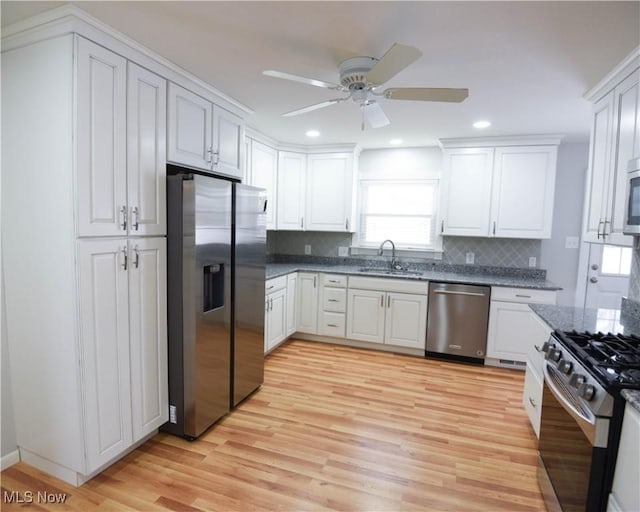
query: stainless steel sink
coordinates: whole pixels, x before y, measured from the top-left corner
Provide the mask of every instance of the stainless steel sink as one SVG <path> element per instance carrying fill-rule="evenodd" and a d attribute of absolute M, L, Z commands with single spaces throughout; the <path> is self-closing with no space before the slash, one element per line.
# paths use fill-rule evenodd
<path fill-rule="evenodd" d="M 419 271 L 405 270 L 395 270 L 380 268 L 364 267 L 358 268 L 358 272 L 367 273 L 372 273 L 390 275 L 407 276 L 416 275 L 420 275 L 424 272 Z"/>

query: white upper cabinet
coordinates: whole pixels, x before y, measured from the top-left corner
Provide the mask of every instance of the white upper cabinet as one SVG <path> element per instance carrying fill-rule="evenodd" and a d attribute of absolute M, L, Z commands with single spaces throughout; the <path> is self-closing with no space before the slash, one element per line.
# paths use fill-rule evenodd
<path fill-rule="evenodd" d="M 443 235 L 537 239 L 550 238 L 551 233 L 557 159 L 557 147 L 560 141 L 558 136 L 537 137 L 520 137 L 513 139 L 488 139 L 443 140 L 444 153 L 443 180 L 440 213 L 441 220 L 440 231 Z"/>
<path fill-rule="evenodd" d="M 244 153 L 244 124 L 241 118 L 213 104 L 208 100 L 171 82 L 168 91 L 168 136 L 167 159 L 172 163 L 205 170 L 239 179 L 243 179 Z"/>
<path fill-rule="evenodd" d="M 276 150 L 251 138 L 249 144 L 250 151 L 249 172 L 249 183 L 254 186 L 266 189 L 267 211 L 266 226 L 268 230 L 276 229 L 276 195 L 278 168 L 278 158 Z"/>
<path fill-rule="evenodd" d="M 352 231 L 353 179 L 353 155 L 349 153 L 331 153 L 329 154 L 312 154 L 308 156 L 307 171 L 307 184 L 305 229 L 312 231 Z"/>
<path fill-rule="evenodd" d="M 587 93 L 586 97 L 594 101 L 589 156 L 589 168 L 587 177 L 583 227 L 583 240 L 589 242 L 631 246 L 633 237 L 622 234 L 625 218 L 625 204 L 627 188 L 627 167 L 629 160 L 640 156 L 640 54 L 637 50 L 606 76 L 595 89 Z"/>
<path fill-rule="evenodd" d="M 171 162 L 197 168 L 210 170 L 213 162 L 212 134 L 212 120 L 213 106 L 211 102 L 173 83 L 169 83 L 168 94 L 168 136 L 167 159 Z"/>
<path fill-rule="evenodd" d="M 301 230 L 305 229 L 306 181 L 306 161 L 308 157 L 304 154 L 279 150 L 278 154 L 277 207 L 277 230 Z"/>
<path fill-rule="evenodd" d="M 541 239 L 551 237 L 551 233 L 557 154 L 557 148 L 553 146 L 515 146 L 496 148 L 494 157 L 495 161 L 493 194 L 491 202 L 492 208 L 491 220 L 494 224 L 490 226 L 492 235 L 497 237 Z"/>
<path fill-rule="evenodd" d="M 78 236 L 98 236 L 121 235 L 126 232 L 128 215 L 127 202 L 126 111 L 127 64 L 125 59 L 106 49 L 82 38 L 78 38 L 77 57 L 77 170 Z"/>
<path fill-rule="evenodd" d="M 470 236 L 486 236 L 489 228 L 493 157 L 494 150 L 490 148 L 458 148 L 444 151 L 444 168 L 441 210 L 441 233 L 445 235 Z"/>
<path fill-rule="evenodd" d="M 139 235 L 166 235 L 166 80 L 130 62 L 128 66 L 127 111 L 127 191 L 130 224 L 129 233 Z"/>

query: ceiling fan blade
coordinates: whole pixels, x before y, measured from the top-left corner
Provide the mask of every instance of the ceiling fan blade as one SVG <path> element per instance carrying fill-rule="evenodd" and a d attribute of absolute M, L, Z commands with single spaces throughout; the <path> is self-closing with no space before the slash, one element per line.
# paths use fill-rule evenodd
<path fill-rule="evenodd" d="M 390 124 L 390 122 L 379 103 L 375 102 L 371 102 L 367 104 L 362 106 L 363 111 L 363 115 L 369 125 L 373 128 L 379 128 Z"/>
<path fill-rule="evenodd" d="M 335 84 L 315 79 L 300 76 L 282 72 L 273 70 L 263 70 L 263 75 L 269 76 L 282 79 L 290 80 L 309 85 L 331 89 L 341 90 L 342 86 Z"/>
<path fill-rule="evenodd" d="M 422 55 L 421 51 L 414 47 L 395 43 L 373 67 L 367 74 L 367 80 L 374 85 L 380 85 L 386 82 L 416 60 Z"/>
<path fill-rule="evenodd" d="M 319 109 L 344 101 L 349 98 L 338 98 L 329 100 L 299 109 L 282 114 L 283 117 L 289 117 L 298 115 L 306 113 L 315 110 Z"/>
<path fill-rule="evenodd" d="M 383 96 L 388 99 L 425 101 L 446 102 L 463 102 L 468 96 L 468 89 L 464 88 L 457 89 L 453 88 L 389 88 L 384 91 Z"/>

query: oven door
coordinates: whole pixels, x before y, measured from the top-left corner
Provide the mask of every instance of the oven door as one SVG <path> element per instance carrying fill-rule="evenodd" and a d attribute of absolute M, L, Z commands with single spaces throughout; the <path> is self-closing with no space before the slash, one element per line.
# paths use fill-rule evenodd
<path fill-rule="evenodd" d="M 544 370 L 544 383 L 539 444 L 539 451 L 543 467 L 538 475 L 548 510 L 561 510 L 567 512 L 601 512 L 609 491 L 604 489 L 608 430 L 609 426 L 609 418 L 594 417 L 572 388 L 564 384 L 556 369 L 546 360 Z"/>

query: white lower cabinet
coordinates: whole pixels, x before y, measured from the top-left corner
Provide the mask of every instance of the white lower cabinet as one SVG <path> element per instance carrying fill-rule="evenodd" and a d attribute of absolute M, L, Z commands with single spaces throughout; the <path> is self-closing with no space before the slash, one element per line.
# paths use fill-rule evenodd
<path fill-rule="evenodd" d="M 608 512 L 636 512 L 640 510 L 640 473 L 640 412 L 628 402 L 625 407 L 618 453 L 611 494 L 609 500 Z"/>
<path fill-rule="evenodd" d="M 286 294 L 287 298 L 286 307 L 286 335 L 289 336 L 293 334 L 297 329 L 297 273 L 293 273 L 288 275 L 287 276 L 287 285 Z"/>
<path fill-rule="evenodd" d="M 317 273 L 311 273 L 299 272 L 297 281 L 298 319 L 297 331 L 304 333 L 313 334 L 318 334 L 318 283 L 319 277 Z"/>
<path fill-rule="evenodd" d="M 528 416 L 531 424 L 537 437 L 539 437 L 540 432 L 541 414 L 543 387 L 543 376 L 539 374 L 528 365 L 526 369 L 523 396 L 523 405 Z"/>
<path fill-rule="evenodd" d="M 164 238 L 145 239 L 115 239 L 87 240 L 78 242 L 80 298 L 81 365 L 83 378 L 87 473 L 91 473 L 114 458 L 168 420 L 166 301 L 166 243 Z"/>
<path fill-rule="evenodd" d="M 427 312 L 427 296 L 397 293 L 387 293 L 387 309 L 385 323 L 385 343 L 387 344 L 413 348 L 424 349 L 425 345 Z"/>
<path fill-rule="evenodd" d="M 321 279 L 322 286 L 319 301 L 319 334 L 327 336 L 344 338 L 346 333 L 347 287 L 347 277 L 342 275 L 322 274 Z"/>
<path fill-rule="evenodd" d="M 266 282 L 265 287 L 265 353 L 269 351 L 284 340 L 287 336 L 287 276 L 277 277 Z"/>
<path fill-rule="evenodd" d="M 347 329 L 346 338 L 378 343 L 384 343 L 385 308 L 384 304 L 385 296 L 384 292 L 368 290 L 349 289 L 347 303 Z"/>

